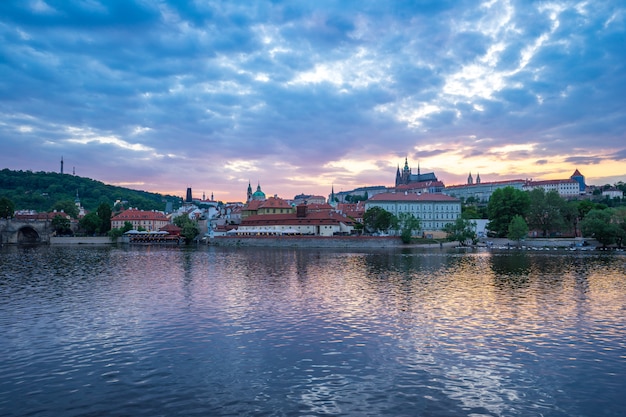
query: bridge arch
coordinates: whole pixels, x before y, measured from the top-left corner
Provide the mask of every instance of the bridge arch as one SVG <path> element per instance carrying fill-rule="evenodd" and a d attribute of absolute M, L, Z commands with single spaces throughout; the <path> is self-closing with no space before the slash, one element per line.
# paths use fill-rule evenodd
<path fill-rule="evenodd" d="M 17 244 L 32 244 L 41 242 L 41 237 L 37 231 L 31 226 L 23 226 L 18 230 L 17 235 Z"/>

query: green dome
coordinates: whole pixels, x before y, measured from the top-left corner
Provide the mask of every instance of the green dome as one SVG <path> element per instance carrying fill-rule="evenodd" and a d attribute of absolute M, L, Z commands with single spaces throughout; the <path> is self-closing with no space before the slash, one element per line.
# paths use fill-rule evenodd
<path fill-rule="evenodd" d="M 266 199 L 266 195 L 265 194 L 261 189 L 260 184 L 259 186 L 258 184 L 257 189 L 252 195 L 252 199 L 255 200 L 264 200 Z"/>

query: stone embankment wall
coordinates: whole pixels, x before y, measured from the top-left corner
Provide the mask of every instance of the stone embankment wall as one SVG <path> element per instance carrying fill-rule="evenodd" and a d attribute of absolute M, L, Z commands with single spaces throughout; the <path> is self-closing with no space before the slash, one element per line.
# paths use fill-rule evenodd
<path fill-rule="evenodd" d="M 514 246 L 535 247 L 566 248 L 572 246 L 582 246 L 584 241 L 589 246 L 594 247 L 599 244 L 594 239 L 582 238 L 532 238 L 526 239 L 520 242 L 515 241 L 504 238 L 487 238 L 481 239 L 481 243 L 491 242 L 495 246 L 502 246 L 507 245 Z"/>
<path fill-rule="evenodd" d="M 322 248 L 369 248 L 398 247 L 403 245 L 399 237 L 369 237 L 361 236 L 357 237 L 349 236 L 321 237 L 313 236 L 224 236 L 211 238 L 208 245 L 223 246 L 232 246 L 287 247 Z"/>
<path fill-rule="evenodd" d="M 115 243 L 108 237 L 66 237 L 54 236 L 50 238 L 50 245 L 64 245 L 87 244 L 94 244 L 98 245 Z"/>

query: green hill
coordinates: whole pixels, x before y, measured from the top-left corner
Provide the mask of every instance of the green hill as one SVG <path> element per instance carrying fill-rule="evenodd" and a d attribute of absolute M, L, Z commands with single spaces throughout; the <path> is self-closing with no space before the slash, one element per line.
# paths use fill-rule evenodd
<path fill-rule="evenodd" d="M 145 210 L 165 210 L 166 202 L 171 201 L 176 209 L 180 204 L 181 198 L 176 196 L 164 195 L 109 185 L 92 179 L 73 175 L 47 172 L 17 171 L 2 169 L 0 173 L 0 197 L 6 197 L 13 201 L 17 210 L 35 210 L 41 212 L 50 211 L 56 203 L 64 201 L 74 201 L 78 192 L 82 206 L 89 211 L 95 211 L 100 204 L 104 202 L 112 206 L 119 200 L 125 202 L 124 207 L 133 207 Z"/>

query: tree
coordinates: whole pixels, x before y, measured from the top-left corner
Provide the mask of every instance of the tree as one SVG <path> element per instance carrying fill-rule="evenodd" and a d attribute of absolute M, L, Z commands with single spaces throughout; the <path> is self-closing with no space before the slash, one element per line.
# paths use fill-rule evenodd
<path fill-rule="evenodd" d="M 480 219 L 481 217 L 476 207 L 477 206 L 468 205 L 464 205 L 466 206 L 462 206 L 462 212 L 461 214 L 462 218 L 467 219 Z"/>
<path fill-rule="evenodd" d="M 0 218 L 10 218 L 14 217 L 15 210 L 15 206 L 13 202 L 13 201 L 6 197 L 2 197 L 1 199 L 0 197 Z"/>
<path fill-rule="evenodd" d="M 553 190 L 547 192 L 542 188 L 535 188 L 529 192 L 530 203 L 528 213 L 526 217 L 528 220 L 528 225 L 533 229 L 542 231 L 542 237 L 547 237 L 550 232 L 560 230 L 565 226 L 564 212 L 566 203 L 564 199 L 560 197 L 557 191 Z"/>
<path fill-rule="evenodd" d="M 529 229 L 527 224 L 523 217 L 519 215 L 514 216 L 509 225 L 508 230 L 507 238 L 511 240 L 515 240 L 519 243 L 522 239 L 528 235 Z"/>
<path fill-rule="evenodd" d="M 594 238 L 605 247 L 616 242 L 621 233 L 619 226 L 611 221 L 614 213 L 613 209 L 595 209 L 590 211 L 580 223 L 581 231 L 584 237 Z"/>
<path fill-rule="evenodd" d="M 515 215 L 525 216 L 528 210 L 530 203 L 528 193 L 516 189 L 512 187 L 505 187 L 494 191 L 489 201 L 487 209 L 489 221 L 487 228 L 499 237 L 505 237 L 508 231 L 508 226 Z"/>
<path fill-rule="evenodd" d="M 98 207 L 96 211 L 97 215 L 100 220 L 99 233 L 106 234 L 111 228 L 111 222 L 112 210 L 109 204 L 102 202 Z"/>
<path fill-rule="evenodd" d="M 393 224 L 395 216 L 391 213 L 377 206 L 375 206 L 366 210 L 363 216 L 363 221 L 365 230 L 372 233 L 389 230 Z"/>
<path fill-rule="evenodd" d="M 477 238 L 475 233 L 476 223 L 466 219 L 459 218 L 453 223 L 449 223 L 445 225 L 443 230 L 447 233 L 446 240 L 451 242 L 455 241 L 459 242 L 461 246 L 467 245 L 468 241 L 475 243 Z"/>
<path fill-rule="evenodd" d="M 578 224 L 580 220 L 580 213 L 578 209 L 578 201 L 569 201 L 564 205 L 562 212 L 565 223 L 565 227 L 572 236 L 578 236 Z"/>
<path fill-rule="evenodd" d="M 625 239 L 626 241 L 626 207 L 619 207 L 613 209 L 611 221 L 617 228 L 616 238 L 616 242 L 620 249 L 623 245 Z"/>
<path fill-rule="evenodd" d="M 101 219 L 96 213 L 92 212 L 87 214 L 83 218 L 79 220 L 79 224 L 80 228 L 84 230 L 87 235 L 92 235 L 96 233 L 100 230 L 101 224 Z"/>
<path fill-rule="evenodd" d="M 111 239 L 115 241 L 118 237 L 120 237 L 125 233 L 131 230 L 133 230 L 133 226 L 131 222 L 127 221 L 125 221 L 123 227 L 109 230 L 108 235 Z"/>
<path fill-rule="evenodd" d="M 124 232 L 123 233 L 129 232 L 127 231 L 133 230 L 134 226 L 133 225 L 130 221 L 125 221 L 123 227 L 120 229 Z"/>
<path fill-rule="evenodd" d="M 174 218 L 173 223 L 177 226 L 181 228 L 180 234 L 185 240 L 186 244 L 190 244 L 196 237 L 200 233 L 196 222 L 192 220 L 186 215 L 181 215 Z"/>
<path fill-rule="evenodd" d="M 70 220 L 65 216 L 58 214 L 51 220 L 51 225 L 55 232 L 59 235 L 67 235 L 72 234 Z"/>
<path fill-rule="evenodd" d="M 397 224 L 398 228 L 401 232 L 400 236 L 403 243 L 407 244 L 411 242 L 411 239 L 414 231 L 418 231 L 421 229 L 421 225 L 420 220 L 410 213 L 400 213 L 397 217 Z"/>
<path fill-rule="evenodd" d="M 51 210 L 55 210 L 58 212 L 64 212 L 72 218 L 76 219 L 79 213 L 79 209 L 73 201 L 67 200 L 60 201 L 54 204 Z"/>
<path fill-rule="evenodd" d="M 585 217 L 587 213 L 595 208 L 595 203 L 589 200 L 583 200 L 578 203 L 578 207 L 579 217 L 581 220 Z"/>

